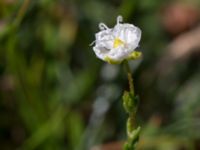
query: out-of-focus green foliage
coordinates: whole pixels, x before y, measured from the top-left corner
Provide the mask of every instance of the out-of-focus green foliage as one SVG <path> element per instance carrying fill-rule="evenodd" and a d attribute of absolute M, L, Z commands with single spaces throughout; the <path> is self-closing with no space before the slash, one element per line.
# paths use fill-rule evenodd
<path fill-rule="evenodd" d="M 94 39 L 94 33 L 98 32 L 98 22 L 104 22 L 109 26 L 113 26 L 117 15 L 123 15 L 125 22 L 133 23 L 142 29 L 142 38 L 139 49 L 143 54 L 143 60 L 132 63 L 134 74 L 136 93 L 140 95 L 141 102 L 139 108 L 139 119 L 142 126 L 142 134 L 138 149 L 171 150 L 186 149 L 191 150 L 198 149 L 200 137 L 200 120 L 199 116 L 200 92 L 200 65 L 198 55 L 192 55 L 181 61 L 172 61 L 174 63 L 158 68 L 163 56 L 167 53 L 166 46 L 176 38 L 166 31 L 162 23 L 162 11 L 166 5 L 173 2 L 158 0 L 87 0 L 18 0 L 0 0 L 0 7 L 0 150 L 18 149 L 31 150 L 35 149 L 48 150 L 62 149 L 77 150 L 87 150 L 96 145 L 111 141 L 120 141 L 125 139 L 125 123 L 126 115 L 122 107 L 121 95 L 123 90 L 128 87 L 126 75 L 120 66 L 109 65 L 97 59 L 89 45 Z M 198 0 L 180 2 L 182 3 L 199 5 Z"/>

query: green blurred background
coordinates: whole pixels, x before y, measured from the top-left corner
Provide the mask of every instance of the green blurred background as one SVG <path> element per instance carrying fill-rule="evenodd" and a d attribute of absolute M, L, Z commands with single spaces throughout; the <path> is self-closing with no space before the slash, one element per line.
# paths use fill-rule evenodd
<path fill-rule="evenodd" d="M 128 81 L 123 67 L 119 65 L 110 65 L 97 59 L 90 44 L 95 39 L 94 34 L 99 31 L 98 23 L 103 22 L 110 27 L 115 26 L 117 15 L 122 15 L 125 21 L 140 27 L 142 31 L 142 38 L 139 49 L 143 54 L 143 59 L 138 61 L 130 62 L 135 82 L 136 93 L 140 96 L 140 105 L 138 115 L 138 123 L 143 127 L 138 149 L 143 150 L 200 150 L 200 144 L 200 23 L 200 0 L 194 0 L 76 0 L 0 0 L 0 150 L 89 150 L 95 146 L 116 141 L 122 141 L 126 139 L 125 123 L 127 116 L 122 107 L 121 97 L 123 90 L 128 88 Z"/>

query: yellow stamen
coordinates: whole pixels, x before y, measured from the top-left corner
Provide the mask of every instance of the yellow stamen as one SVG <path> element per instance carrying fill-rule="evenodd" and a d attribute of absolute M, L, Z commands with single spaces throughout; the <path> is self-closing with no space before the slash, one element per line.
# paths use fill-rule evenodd
<path fill-rule="evenodd" d="M 114 42 L 113 47 L 116 48 L 121 45 L 124 45 L 124 42 L 118 38 L 115 38 Z"/>

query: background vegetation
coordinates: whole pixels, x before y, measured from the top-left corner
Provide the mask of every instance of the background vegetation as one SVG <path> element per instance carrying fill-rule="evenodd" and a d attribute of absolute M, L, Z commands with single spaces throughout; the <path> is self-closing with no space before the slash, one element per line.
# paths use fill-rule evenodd
<path fill-rule="evenodd" d="M 169 1 L 165 0 L 69 0 L 0 0 L 0 150 L 22 149 L 27 150 L 60 150 L 64 149 L 71 150 L 90 150 L 93 146 L 116 141 L 124 141 L 125 137 L 125 125 L 126 115 L 122 107 L 121 97 L 123 90 L 128 88 L 126 75 L 122 66 L 118 65 L 109 65 L 96 58 L 89 44 L 94 40 L 94 33 L 98 32 L 98 23 L 103 22 L 112 27 L 115 23 L 116 17 L 120 14 L 124 17 L 124 21 L 135 24 L 141 28 L 143 33 L 139 49 L 143 54 L 143 61 L 131 62 L 136 89 L 141 101 L 138 116 L 139 123 L 143 129 L 138 149 L 145 150 L 200 150 L 200 60 L 200 33 L 199 20 L 200 2 L 196 0 Z"/>

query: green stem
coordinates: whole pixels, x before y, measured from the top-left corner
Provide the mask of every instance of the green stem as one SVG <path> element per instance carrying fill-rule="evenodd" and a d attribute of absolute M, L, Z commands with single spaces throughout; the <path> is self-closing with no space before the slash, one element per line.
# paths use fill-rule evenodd
<path fill-rule="evenodd" d="M 129 85 L 129 89 L 132 95 L 134 95 L 134 88 L 132 75 L 131 70 L 129 64 L 127 60 L 124 61 L 125 68 L 127 72 L 128 79 Z"/>
<path fill-rule="evenodd" d="M 123 97 L 123 102 L 124 108 L 128 114 L 129 116 L 127 120 L 127 133 L 128 139 L 124 146 L 124 150 L 135 150 L 137 142 L 138 142 L 139 137 L 140 127 L 136 127 L 136 115 L 138 104 L 138 100 L 136 96 L 135 96 L 133 80 L 131 70 L 127 60 L 125 62 L 124 60 L 124 65 L 127 72 L 128 79 L 129 83 L 129 91 L 125 91 Z"/>

